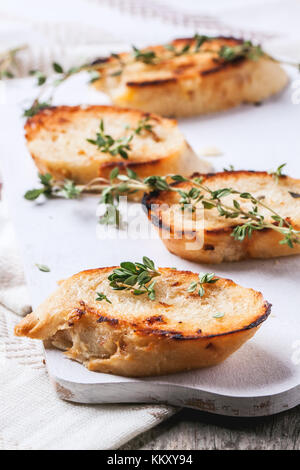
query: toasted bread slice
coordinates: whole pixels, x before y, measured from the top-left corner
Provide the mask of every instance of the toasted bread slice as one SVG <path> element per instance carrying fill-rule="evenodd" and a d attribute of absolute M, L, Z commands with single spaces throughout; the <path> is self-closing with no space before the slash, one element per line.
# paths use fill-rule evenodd
<path fill-rule="evenodd" d="M 82 363 L 90 370 L 126 376 L 146 376 L 166 374 L 218 364 L 239 348 L 242 344 L 253 336 L 270 312 L 270 305 L 264 301 L 262 294 L 251 289 L 240 287 L 230 280 L 220 279 L 214 284 L 206 284 L 203 298 L 196 293 L 189 293 L 188 288 L 192 282 L 199 280 L 197 274 L 165 268 L 159 270 L 161 274 L 155 286 L 157 300 L 151 301 L 145 296 L 135 296 L 127 291 L 114 291 L 110 286 L 107 278 L 114 268 L 102 268 L 79 273 L 62 283 L 57 291 L 15 328 L 15 335 L 45 340 L 50 344 L 65 351 L 68 357 Z M 111 303 L 96 301 L 97 291 L 105 294 Z"/>
<path fill-rule="evenodd" d="M 25 128 L 28 148 L 38 168 L 41 173 L 49 173 L 59 180 L 67 178 L 73 180 L 77 183 L 87 183 L 98 176 L 107 177 L 113 168 L 117 166 L 124 170 L 130 168 L 137 172 L 140 177 L 145 177 L 153 174 L 158 175 L 164 175 L 171 172 L 188 174 L 192 171 L 201 171 L 206 172 L 211 169 L 210 165 L 198 158 L 186 141 L 174 120 L 164 119 L 159 116 L 146 114 L 139 111 L 106 106 L 70 107 L 64 106 L 54 108 L 44 109 L 27 121 Z M 103 153 L 97 146 L 90 143 L 87 139 L 95 140 L 101 120 L 103 120 L 105 133 L 112 136 L 116 140 L 133 134 L 134 131 L 145 118 L 152 127 L 151 131 L 142 130 L 139 134 L 135 134 L 131 142 L 127 160 L 118 155 L 112 155 L 107 152 Z"/>
<path fill-rule="evenodd" d="M 94 86 L 109 95 L 113 103 L 119 106 L 132 107 L 148 112 L 154 112 L 164 116 L 173 117 L 190 116 L 223 110 L 236 106 L 242 103 L 255 103 L 260 102 L 283 89 L 288 82 L 288 78 L 285 72 L 276 62 L 264 55 L 257 60 L 242 58 L 232 61 L 226 61 L 219 56 L 220 49 L 224 46 L 236 46 L 242 44 L 242 40 L 220 37 L 205 41 L 200 48 L 199 52 L 195 53 L 196 42 L 194 38 L 174 40 L 171 44 L 175 51 L 180 52 L 187 46 L 192 53 L 175 55 L 163 46 L 149 47 L 141 52 L 146 53 L 151 51 L 159 58 L 158 63 L 145 63 L 134 59 L 133 54 L 125 53 L 105 59 L 99 59 L 100 79 L 94 82 Z"/>
<path fill-rule="evenodd" d="M 169 251 L 183 258 L 197 262 L 210 263 L 219 263 L 227 261 L 237 261 L 247 258 L 269 258 L 281 256 L 294 255 L 300 253 L 300 245 L 295 243 L 293 249 L 285 244 L 280 244 L 283 235 L 271 229 L 264 229 L 260 231 L 254 231 L 251 238 L 247 237 L 242 241 L 238 241 L 233 238 L 232 232 L 235 227 L 244 223 L 242 218 L 226 218 L 220 215 L 217 209 L 205 210 L 200 202 L 195 221 L 195 216 L 189 212 L 183 213 L 178 203 L 180 197 L 177 193 L 161 192 L 145 195 L 143 203 L 150 219 L 159 229 L 162 240 Z M 286 176 L 281 176 L 278 180 L 266 172 L 233 171 L 213 174 L 203 175 L 203 184 L 213 190 L 225 188 L 232 188 L 238 191 L 250 193 L 291 223 L 296 230 L 300 230 L 300 181 Z M 222 198 L 223 203 L 232 206 L 232 200 L 236 199 L 240 204 L 242 208 L 249 210 L 253 205 L 248 200 L 239 198 L 235 195 L 229 195 Z M 260 206 L 259 213 L 265 216 L 265 222 L 274 223 L 270 211 Z M 191 183 L 178 183 L 177 187 L 187 190 Z"/>

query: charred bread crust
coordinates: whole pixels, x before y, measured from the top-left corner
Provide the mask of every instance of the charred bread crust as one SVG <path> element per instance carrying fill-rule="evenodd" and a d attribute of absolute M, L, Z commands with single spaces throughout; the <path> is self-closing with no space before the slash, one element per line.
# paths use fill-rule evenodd
<path fill-rule="evenodd" d="M 153 302 L 146 298 L 138 298 L 129 293 L 123 292 L 105 291 L 113 300 L 113 304 L 95 302 L 95 293 L 104 286 L 107 276 L 114 268 L 102 268 L 82 272 L 65 281 L 54 294 L 47 299 L 37 310 L 22 320 L 15 330 L 15 334 L 43 340 L 49 344 L 65 351 L 68 357 L 83 363 L 91 370 L 127 376 L 140 376 L 159 375 L 215 365 L 224 360 L 253 335 L 270 314 L 271 305 L 263 299 L 262 294 L 251 289 L 242 288 L 229 279 L 220 279 L 215 284 L 209 285 L 203 298 L 193 293 L 187 293 L 187 286 L 197 279 L 197 274 L 187 271 L 177 271 L 167 268 L 161 268 L 160 286 L 157 282 L 157 299 Z M 226 313 L 224 318 L 220 320 L 213 318 L 213 312 L 222 306 Z"/>
<path fill-rule="evenodd" d="M 164 243 L 169 250 L 174 254 L 192 261 L 208 263 L 218 263 L 226 261 L 237 261 L 248 258 L 268 258 L 300 254 L 300 246 L 295 243 L 293 248 L 279 243 L 282 239 L 282 235 L 269 228 L 254 232 L 251 238 L 246 237 L 244 241 L 236 241 L 232 236 L 232 231 L 236 227 L 244 222 L 238 219 L 221 219 L 216 212 L 216 226 L 207 226 L 206 218 L 207 210 L 204 211 L 205 223 L 202 233 L 204 243 L 195 250 L 187 250 L 187 243 L 199 238 L 195 231 L 185 229 L 184 234 L 181 227 L 177 230 L 173 224 L 167 223 L 163 213 L 159 208 L 163 203 L 173 205 L 174 201 L 170 201 L 168 191 L 155 191 L 144 195 L 142 202 L 145 211 L 152 224 L 157 227 Z M 234 187 L 235 181 L 243 181 L 244 185 L 243 191 L 253 193 L 253 185 L 258 184 L 260 192 L 270 193 L 270 198 L 275 200 L 275 192 L 278 188 L 278 201 L 275 202 L 278 214 L 284 212 L 285 217 L 293 226 L 296 230 L 300 230 L 300 203 L 292 194 L 300 194 L 300 181 L 282 174 L 277 187 L 272 175 L 266 172 L 242 171 L 230 171 L 204 175 L 194 174 L 193 176 L 203 176 L 203 184 L 209 185 L 214 182 L 219 182 L 213 189 L 229 187 Z M 172 187 L 183 188 L 186 183 L 173 183 Z M 283 202 L 282 197 L 288 199 Z M 288 215 L 286 208 L 290 208 Z M 272 201 L 268 206 L 272 207 Z"/>

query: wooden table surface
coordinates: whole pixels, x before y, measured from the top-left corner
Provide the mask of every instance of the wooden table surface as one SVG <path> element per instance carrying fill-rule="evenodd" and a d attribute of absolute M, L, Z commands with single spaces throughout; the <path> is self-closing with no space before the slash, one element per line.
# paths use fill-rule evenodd
<path fill-rule="evenodd" d="M 283 413 L 274 416 L 259 418 L 235 418 L 218 416 L 189 409 L 185 409 L 179 412 L 171 418 L 158 426 L 134 439 L 120 449 L 125 450 L 300 450 L 300 405 L 298 407 Z"/>

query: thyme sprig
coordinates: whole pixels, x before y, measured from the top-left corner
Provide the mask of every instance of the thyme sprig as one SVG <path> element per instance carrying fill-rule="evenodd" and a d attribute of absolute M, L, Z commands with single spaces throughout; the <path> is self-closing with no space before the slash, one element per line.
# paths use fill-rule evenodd
<path fill-rule="evenodd" d="M 205 293 L 205 289 L 204 285 L 207 284 L 212 284 L 216 283 L 219 279 L 220 278 L 216 278 L 214 273 L 204 273 L 206 274 L 201 273 L 200 275 L 199 273 L 199 280 L 197 281 L 192 282 L 189 287 L 188 290 L 189 293 L 194 293 L 198 288 L 198 296 L 203 297 Z"/>
<path fill-rule="evenodd" d="M 37 82 L 36 83 L 40 90 L 38 95 L 29 108 L 25 109 L 23 115 L 26 117 L 31 117 L 38 113 L 40 110 L 51 107 L 56 89 L 63 83 L 67 81 L 70 77 L 82 71 L 88 71 L 91 75 L 91 80 L 95 81 L 101 77 L 97 71 L 98 65 L 84 64 L 64 70 L 63 66 L 55 61 L 52 65 L 54 76 L 52 74 L 49 78 L 46 74 L 39 70 L 31 70 L 28 74 L 36 78 Z M 95 73 L 98 75 L 96 79 Z"/>
<path fill-rule="evenodd" d="M 130 291 L 132 294 L 137 296 L 147 294 L 148 298 L 153 301 L 156 297 L 155 286 L 156 282 L 155 278 L 161 275 L 159 271 L 157 270 L 153 261 L 144 255 L 143 259 L 143 263 L 139 263 L 125 262 L 121 263 L 120 267 L 114 270 L 112 274 L 108 278 L 111 287 L 115 290 L 121 291 L 122 290 Z"/>
<path fill-rule="evenodd" d="M 156 278 L 162 276 L 152 260 L 145 256 L 144 255 L 142 263 L 125 262 L 121 263 L 119 268 L 114 269 L 112 274 L 108 276 L 109 284 L 112 289 L 118 291 L 128 291 L 136 296 L 145 295 L 145 293 L 152 302 L 156 299 L 156 295 L 155 286 L 157 281 Z M 203 297 L 205 293 L 205 285 L 210 284 L 214 284 L 219 280 L 214 273 L 201 273 L 198 278 L 199 280 L 191 283 L 186 291 L 189 293 L 194 293 L 197 289 L 199 297 Z M 96 300 L 100 302 L 104 300 L 110 304 L 112 303 L 105 294 L 98 292 Z"/>
<path fill-rule="evenodd" d="M 14 78 L 14 74 L 16 67 L 16 57 L 19 52 L 25 49 L 26 49 L 26 45 L 21 47 L 15 48 L 14 49 L 10 49 L 0 54 L 0 80 L 5 79 L 10 79 Z"/>
<path fill-rule="evenodd" d="M 139 121 L 136 128 L 134 129 L 130 135 L 126 135 L 118 139 L 114 139 L 111 135 L 105 133 L 104 122 L 102 118 L 100 122 L 99 130 L 96 135 L 96 139 L 87 139 L 88 142 L 98 147 L 99 150 L 103 153 L 108 153 L 113 156 L 119 155 L 126 160 L 128 159 L 128 153 L 131 149 L 131 143 L 135 135 L 140 135 L 144 131 L 153 133 L 153 127 L 150 123 L 150 116 L 147 117 Z"/>
<path fill-rule="evenodd" d="M 300 231 L 296 230 L 290 222 L 264 203 L 262 198 L 257 198 L 248 192 L 241 192 L 229 187 L 213 190 L 204 184 L 202 177 L 186 178 L 181 175 L 151 176 L 144 179 L 139 178 L 137 174 L 130 169 L 127 169 L 127 175 L 121 174 L 116 167 L 111 173 L 109 179 L 97 178 L 86 185 L 71 186 L 72 192 L 66 189 L 66 182 L 55 182 L 50 175 L 40 175 L 42 188 L 32 190 L 25 193 L 25 198 L 29 200 L 37 199 L 42 193 L 47 197 L 55 196 L 62 197 L 70 196 L 75 197 L 83 193 L 101 193 L 100 202 L 106 205 L 106 212 L 99 223 L 117 225 L 120 218 L 118 206 L 120 196 L 129 195 L 139 192 L 148 193 L 157 190 L 174 192 L 180 195 L 179 203 L 182 210 L 195 212 L 200 203 L 206 210 L 216 209 L 221 217 L 228 219 L 241 219 L 232 232 L 232 236 L 238 241 L 242 241 L 247 237 L 251 237 L 254 231 L 260 231 L 266 229 L 271 229 L 279 233 L 283 236 L 279 243 L 286 244 L 291 248 L 300 243 Z M 270 215 L 272 221 L 268 222 L 263 214 L 259 212 L 259 208 L 266 210 Z M 231 194 L 234 198 L 231 203 L 225 203 L 223 198 Z M 241 200 L 246 200 L 251 204 L 250 208 L 241 207 Z M 186 182 L 190 188 L 184 189 L 174 183 Z M 69 181 L 67 188 L 71 188 Z"/>
<path fill-rule="evenodd" d="M 130 143 L 133 139 L 133 135 L 128 136 L 117 139 L 115 139 L 110 135 L 105 133 L 104 127 L 104 123 L 103 118 L 100 122 L 99 130 L 96 135 L 96 139 L 87 139 L 88 142 L 98 147 L 99 150 L 103 153 L 108 153 L 113 156 L 119 155 L 126 160 L 128 159 L 128 151 L 131 150 Z"/>
<path fill-rule="evenodd" d="M 52 182 L 52 175 L 48 174 L 38 174 L 39 180 L 42 186 L 39 188 L 37 188 L 27 191 L 24 196 L 27 200 L 31 201 L 36 200 L 39 196 L 43 195 L 47 197 L 49 197 L 53 196 L 54 190 L 54 188 Z"/>
<path fill-rule="evenodd" d="M 97 293 L 96 301 L 100 302 L 104 300 L 108 303 L 111 304 L 112 304 L 112 303 L 105 294 L 98 292 Z"/>
<path fill-rule="evenodd" d="M 63 182 L 59 182 L 55 181 L 52 175 L 47 173 L 48 174 L 38 174 L 39 180 L 41 186 L 39 188 L 35 188 L 26 192 L 24 198 L 29 201 L 33 201 L 37 199 L 43 194 L 46 198 L 63 197 L 67 199 L 77 199 L 80 195 L 84 188 L 83 186 L 76 186 L 74 182 L 70 180 L 66 180 Z"/>
<path fill-rule="evenodd" d="M 260 45 L 255 45 L 250 41 L 245 41 L 239 44 L 233 46 L 223 45 L 217 53 L 219 58 L 227 62 L 233 62 L 245 57 L 250 60 L 256 61 L 265 54 L 264 53 Z M 167 57 L 168 59 L 188 54 L 188 55 L 199 53 L 202 45 L 206 42 L 212 41 L 217 38 L 195 34 L 194 39 L 194 43 L 186 43 L 180 49 L 171 43 L 164 46 L 166 50 L 170 52 L 170 56 Z M 141 50 L 133 46 L 133 59 L 136 61 L 140 61 L 148 65 L 156 64 L 165 60 L 165 57 L 159 57 L 152 49 Z M 213 50 L 210 52 L 217 52 Z M 209 52 L 206 49 L 205 52 Z"/>
<path fill-rule="evenodd" d="M 39 270 L 40 271 L 46 273 L 47 273 L 51 272 L 50 268 L 47 265 L 41 264 L 36 263 L 35 265 Z"/>
<path fill-rule="evenodd" d="M 151 50 L 145 50 L 143 51 L 134 46 L 133 47 L 133 56 L 136 61 L 140 61 L 146 64 L 152 64 L 156 62 L 157 60 L 157 56 L 155 52 Z"/>
<path fill-rule="evenodd" d="M 283 175 L 282 170 L 287 164 L 288 163 L 284 163 L 280 165 L 279 165 L 277 169 L 273 171 L 271 171 L 268 173 L 274 177 L 276 182 L 278 183 L 281 176 L 282 177 Z"/>
<path fill-rule="evenodd" d="M 190 43 L 184 44 L 181 49 L 177 47 L 173 44 L 167 44 L 164 46 L 166 50 L 170 52 L 170 56 L 167 58 L 178 57 L 187 54 L 194 54 L 199 52 L 201 47 L 203 43 L 214 38 L 210 38 L 207 36 L 195 34 L 194 38 L 195 42 L 194 44 Z M 159 57 L 156 52 L 150 49 L 143 50 L 136 48 L 138 47 L 133 46 L 133 57 L 134 61 L 139 61 L 144 63 L 148 65 L 154 65 L 159 63 L 166 59 L 164 57 Z"/>
<path fill-rule="evenodd" d="M 225 172 L 231 172 L 235 171 L 234 165 L 230 164 L 228 168 L 224 167 L 223 170 Z"/>
<path fill-rule="evenodd" d="M 260 45 L 253 45 L 251 41 L 244 41 L 243 43 L 234 46 L 230 46 L 226 45 L 222 46 L 219 52 L 219 57 L 226 62 L 233 62 L 238 60 L 244 58 L 256 61 L 265 54 L 264 53 Z"/>

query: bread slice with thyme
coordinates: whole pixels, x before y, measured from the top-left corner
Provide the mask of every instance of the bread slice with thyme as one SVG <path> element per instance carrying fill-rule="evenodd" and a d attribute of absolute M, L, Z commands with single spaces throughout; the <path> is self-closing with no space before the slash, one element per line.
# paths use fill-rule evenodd
<path fill-rule="evenodd" d="M 269 258 L 300 254 L 300 180 L 279 174 L 271 174 L 264 172 L 230 171 L 204 175 L 196 175 L 187 181 L 183 181 L 172 184 L 172 191 L 153 192 L 144 196 L 143 204 L 152 223 L 158 227 L 161 238 L 170 252 L 188 260 L 204 263 L 219 263 L 229 261 L 237 261 L 248 258 Z"/>
<path fill-rule="evenodd" d="M 227 279 L 218 279 L 212 274 L 199 275 L 188 271 L 179 271 L 168 268 L 156 269 L 151 259 L 144 258 L 142 263 L 123 263 L 117 268 L 102 268 L 81 272 L 62 282 L 57 290 L 32 313 L 23 319 L 15 329 L 15 334 L 46 341 L 47 345 L 63 350 L 68 357 L 85 365 L 89 370 L 125 376 L 138 377 L 168 374 L 219 364 L 238 349 L 253 336 L 270 313 L 270 305 L 264 301 L 262 294 L 251 289 L 242 287 Z M 139 281 L 134 286 L 133 274 L 139 276 Z"/>
<path fill-rule="evenodd" d="M 134 48 L 133 53 L 124 53 L 95 61 L 92 68 L 99 64 L 99 79 L 94 81 L 94 86 L 109 95 L 113 103 L 119 106 L 132 107 L 148 112 L 154 112 L 167 117 L 182 117 L 224 110 L 245 103 L 255 103 L 260 102 L 282 90 L 288 82 L 288 77 L 278 63 L 263 53 L 259 46 L 254 46 L 250 42 L 234 38 L 197 36 L 193 38 L 177 39 L 168 44 L 150 47 L 140 50 Z"/>
<path fill-rule="evenodd" d="M 170 172 L 180 172 L 186 174 L 195 171 L 201 171 L 205 172 L 211 170 L 211 166 L 199 158 L 188 144 L 179 129 L 176 121 L 162 118 L 156 115 L 143 113 L 139 111 L 107 106 L 93 106 L 81 107 L 61 106 L 42 110 L 33 117 L 28 120 L 25 126 L 27 143 L 28 148 L 39 171 L 43 174 L 49 173 L 57 180 L 70 179 L 77 183 L 85 184 L 100 176 L 107 178 L 113 168 L 118 167 L 122 173 L 129 167 L 143 177 L 154 174 L 159 175 L 164 175 Z"/>

